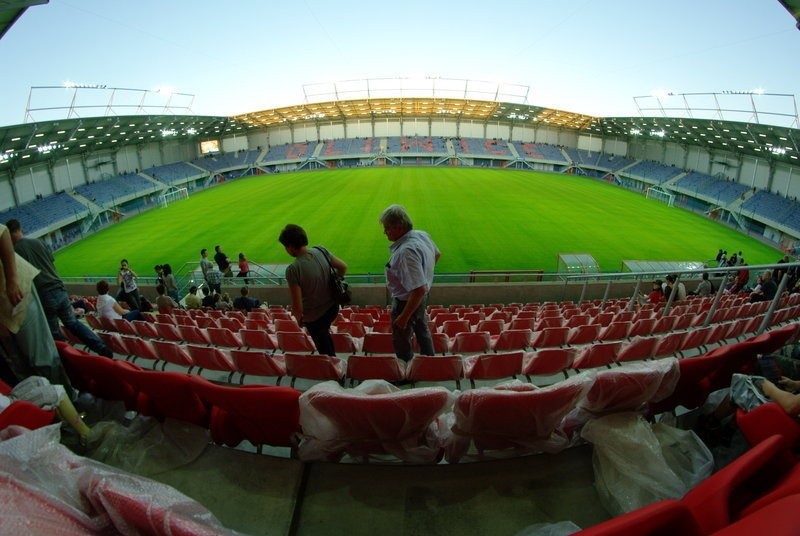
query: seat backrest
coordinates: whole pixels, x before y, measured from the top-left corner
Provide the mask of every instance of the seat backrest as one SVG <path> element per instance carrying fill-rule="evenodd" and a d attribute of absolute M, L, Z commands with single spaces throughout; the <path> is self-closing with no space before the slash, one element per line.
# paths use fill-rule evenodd
<path fill-rule="evenodd" d="M 456 334 L 452 345 L 450 349 L 451 353 L 457 353 L 461 354 L 468 353 L 476 353 L 485 352 L 490 349 L 491 342 L 491 338 L 488 332 L 464 332 Z"/>
<path fill-rule="evenodd" d="M 313 352 L 315 348 L 312 341 L 305 333 L 292 331 L 286 332 L 282 331 L 278 331 L 277 334 L 278 347 L 285 352 L 301 352 L 305 351 L 309 352 Z"/>
<path fill-rule="evenodd" d="M 214 441 L 236 447 L 244 438 L 256 445 L 293 446 L 293 435 L 300 430 L 299 419 L 299 391 L 286 387 L 260 386 L 250 385 L 242 387 L 232 387 L 215 384 L 196 376 L 193 380 L 195 390 L 209 406 L 215 407 L 210 425 Z"/>
<path fill-rule="evenodd" d="M 444 388 L 433 387 L 398 391 L 384 394 L 364 395 L 347 390 L 310 390 L 301 395 L 301 408 L 305 405 L 310 411 L 301 411 L 301 424 L 305 433 L 318 437 L 329 437 L 331 433 L 337 439 L 348 442 L 385 442 L 400 443 L 407 440 L 417 442 L 434 420 L 448 408 L 450 393 Z M 323 431 L 309 416 L 312 411 L 326 418 L 330 424 L 330 428 Z"/>
<path fill-rule="evenodd" d="M 579 402 L 580 406 L 592 413 L 597 414 L 637 409 L 647 402 L 657 402 L 669 396 L 675 389 L 680 373 L 677 359 L 669 358 L 652 362 L 631 364 L 609 370 L 598 371 L 584 398 Z"/>
<path fill-rule="evenodd" d="M 444 322 L 441 327 L 441 332 L 452 338 L 458 333 L 467 332 L 471 331 L 470 325 L 468 321 L 458 319 L 460 320 L 449 320 Z"/>
<path fill-rule="evenodd" d="M 468 356 L 465 360 L 465 377 L 473 380 L 478 379 L 490 379 L 509 378 L 521 373 L 523 353 L 518 351 L 490 354 L 483 354 L 475 356 Z"/>
<path fill-rule="evenodd" d="M 522 372 L 528 375 L 550 375 L 559 373 L 571 367 L 573 361 L 578 351 L 573 348 L 544 348 L 525 355 L 525 365 Z"/>
<path fill-rule="evenodd" d="M 528 441 L 547 438 L 557 427 L 566 414 L 572 410 L 588 385 L 586 377 L 577 376 L 547 387 L 520 391 L 490 388 L 469 390 L 461 393 L 454 406 L 456 422 L 454 427 L 459 435 L 471 436 L 476 439 L 483 438 L 503 439 L 522 446 Z"/>
<path fill-rule="evenodd" d="M 243 346 L 244 344 L 238 334 L 226 328 L 213 328 L 213 327 L 206 330 L 208 337 L 212 344 L 218 346 L 239 348 Z"/>
<path fill-rule="evenodd" d="M 194 366 L 194 361 L 185 349 L 185 348 L 172 341 L 165 341 L 153 340 L 151 342 L 159 357 L 161 359 L 167 362 L 181 366 L 192 367 Z"/>
<path fill-rule="evenodd" d="M 262 376 L 272 376 L 281 377 L 286 375 L 286 369 L 285 364 L 281 355 L 275 355 L 259 350 L 243 350 L 235 349 L 231 351 L 231 355 L 235 368 L 241 373 Z"/>
<path fill-rule="evenodd" d="M 167 418 L 173 418 L 193 423 L 208 428 L 210 409 L 199 395 L 194 391 L 192 376 L 188 374 L 175 372 L 138 371 L 131 376 L 138 394 L 136 407 L 141 414 L 155 417 L 160 420 Z"/>
<path fill-rule="evenodd" d="M 380 379 L 393 382 L 402 380 L 405 376 L 405 365 L 393 355 L 372 355 L 368 356 L 353 354 L 348 357 L 347 364 L 347 377 L 352 379 L 361 381 L 371 379 Z"/>
<path fill-rule="evenodd" d="M 135 406 L 135 390 L 124 374 L 128 370 L 142 370 L 138 366 L 126 362 L 89 354 L 61 341 L 56 341 L 58 352 L 68 376 L 76 389 L 88 392 L 99 398 L 110 400 L 122 400 L 130 410 Z"/>
<path fill-rule="evenodd" d="M 488 320 L 483 320 L 478 323 L 475 331 L 486 331 L 490 333 L 490 335 L 499 335 L 505 328 L 505 324 L 504 320 L 500 319 L 486 319 Z"/>
<path fill-rule="evenodd" d="M 347 333 L 354 337 L 359 338 L 364 338 L 366 331 L 363 323 L 350 321 L 336 324 L 336 328 L 338 332 Z"/>
<path fill-rule="evenodd" d="M 206 369 L 230 372 L 236 370 L 232 360 L 229 354 L 221 348 L 196 345 L 197 344 L 187 344 L 186 349 L 191 356 L 195 364 L 199 367 Z"/>
<path fill-rule="evenodd" d="M 509 329 L 501 332 L 493 345 L 494 352 L 501 351 L 523 350 L 529 347 L 533 334 L 532 330 L 528 329 Z"/>
<path fill-rule="evenodd" d="M 391 333 L 379 333 L 371 332 L 365 334 L 363 342 L 362 349 L 365 354 L 387 354 L 395 352 Z"/>
<path fill-rule="evenodd" d="M 306 354 L 286 353 L 285 356 L 287 375 L 301 378 L 319 380 L 341 380 L 344 375 L 344 367 L 339 358 L 318 354 Z"/>
<path fill-rule="evenodd" d="M 243 345 L 249 348 L 253 348 L 263 350 L 276 350 L 277 348 L 276 344 L 266 331 L 262 330 L 240 329 L 239 334 L 242 341 Z"/>
<path fill-rule="evenodd" d="M 463 377 L 463 362 L 460 355 L 429 356 L 417 355 L 408 362 L 406 369 L 406 378 L 411 381 L 457 381 Z"/>

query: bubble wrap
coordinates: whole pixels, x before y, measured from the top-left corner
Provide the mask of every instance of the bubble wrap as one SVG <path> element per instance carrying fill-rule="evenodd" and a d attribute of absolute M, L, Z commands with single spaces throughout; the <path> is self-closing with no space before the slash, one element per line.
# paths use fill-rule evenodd
<path fill-rule="evenodd" d="M 33 431 L 11 426 L 0 433 L 0 532 L 4 535 L 65 535 L 80 534 L 233 535 L 238 533 L 224 528 L 214 516 L 201 505 L 168 486 L 76 455 L 60 444 L 60 425 L 56 424 Z"/>

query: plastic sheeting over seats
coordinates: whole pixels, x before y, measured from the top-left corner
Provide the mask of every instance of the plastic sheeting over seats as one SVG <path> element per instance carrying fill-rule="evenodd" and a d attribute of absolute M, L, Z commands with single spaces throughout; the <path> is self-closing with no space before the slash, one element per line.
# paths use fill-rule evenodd
<path fill-rule="evenodd" d="M 132 475 L 95 461 L 75 455 L 59 443 L 60 424 L 26 432 L 20 428 L 10 428 L 1 433 L 0 452 L 0 534 L 47 535 L 100 534 L 209 535 L 233 535 L 239 533 L 227 529 L 203 506 L 168 486 L 143 477 Z"/>
<path fill-rule="evenodd" d="M 435 463 L 442 458 L 444 428 L 438 418 L 452 407 L 456 395 L 443 387 L 417 388 L 403 391 L 383 380 L 367 380 L 355 388 L 346 390 L 337 383 L 330 381 L 315 385 L 300 397 L 300 420 L 305 438 L 299 448 L 299 457 L 304 460 L 339 460 L 346 454 L 361 459 L 367 459 L 372 455 L 388 454 L 410 463 Z"/>

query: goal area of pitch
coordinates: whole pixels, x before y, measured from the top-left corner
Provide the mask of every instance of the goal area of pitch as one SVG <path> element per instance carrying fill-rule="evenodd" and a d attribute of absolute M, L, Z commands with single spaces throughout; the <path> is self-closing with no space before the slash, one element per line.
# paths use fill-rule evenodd
<path fill-rule="evenodd" d="M 187 188 L 176 188 L 165 192 L 160 195 L 158 199 L 159 205 L 163 207 L 167 207 L 170 204 L 176 201 L 184 199 L 188 199 L 189 193 Z"/>
<path fill-rule="evenodd" d="M 662 202 L 667 204 L 669 206 L 674 206 L 675 195 L 664 190 L 658 187 L 650 187 L 646 189 L 646 197 L 649 199 L 655 199 Z"/>

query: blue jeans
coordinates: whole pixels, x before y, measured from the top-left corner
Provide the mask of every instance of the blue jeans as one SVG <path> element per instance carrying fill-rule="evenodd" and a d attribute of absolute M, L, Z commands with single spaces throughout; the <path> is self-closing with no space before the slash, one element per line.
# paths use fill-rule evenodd
<path fill-rule="evenodd" d="M 69 296 L 64 289 L 54 289 L 43 292 L 40 296 L 42 306 L 51 332 L 55 339 L 62 339 L 58 323 L 59 318 L 66 329 L 81 340 L 89 348 L 97 354 L 106 349 L 106 345 L 91 329 L 76 318 Z"/>
<path fill-rule="evenodd" d="M 429 329 L 426 308 L 428 300 L 427 295 L 424 301 L 411 316 L 405 329 L 398 328 L 394 321 L 402 312 L 408 302 L 395 299 L 393 299 L 391 315 L 392 323 L 392 339 L 396 354 L 399 359 L 408 362 L 413 357 L 412 334 L 416 335 L 416 338 L 420 348 L 421 355 L 435 355 L 432 337 Z"/>

